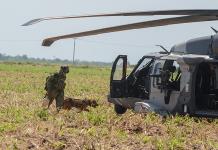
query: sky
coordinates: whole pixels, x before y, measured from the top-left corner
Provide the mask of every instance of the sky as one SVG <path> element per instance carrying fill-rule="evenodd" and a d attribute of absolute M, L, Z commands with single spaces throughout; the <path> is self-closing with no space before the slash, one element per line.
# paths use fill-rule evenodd
<path fill-rule="evenodd" d="M 157 10 L 180 9 L 217 9 L 218 4 L 218 0 L 133 0 L 88 0 L 34 0 L 21 0 L 17 1 L 13 0 L 0 0 L 1 3 L 0 8 L 1 26 L 0 31 L 0 53 L 13 56 L 18 55 L 26 55 L 30 57 L 41 58 L 47 58 L 51 59 L 56 58 L 72 60 L 73 58 L 73 47 L 74 43 L 72 39 L 57 41 L 50 47 L 42 47 L 41 44 L 42 40 L 48 37 L 55 36 L 106 27 L 155 19 L 162 18 L 164 16 L 150 17 L 110 17 L 100 18 L 78 19 L 47 21 L 27 27 L 21 26 L 24 23 L 32 19 L 51 16 L 56 16 L 79 15 L 101 13 L 109 13 L 125 11 L 144 11 Z M 141 57 L 147 53 L 160 51 L 160 48 L 154 46 L 158 44 L 165 46 L 168 50 L 175 44 L 197 37 L 210 35 L 214 32 L 209 28 L 212 26 L 218 29 L 218 21 L 208 22 L 187 24 L 173 25 L 162 27 L 151 28 L 110 33 L 76 39 L 76 50 L 75 59 L 93 61 L 98 61 L 111 62 L 115 59 L 117 55 L 122 54 L 128 55 L 129 63 L 136 63 Z"/>

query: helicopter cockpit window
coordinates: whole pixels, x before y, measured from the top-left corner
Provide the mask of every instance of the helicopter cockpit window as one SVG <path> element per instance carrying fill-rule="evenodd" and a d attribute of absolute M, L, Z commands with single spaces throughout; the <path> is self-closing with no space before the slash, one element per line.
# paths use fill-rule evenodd
<path fill-rule="evenodd" d="M 116 69 L 114 73 L 113 80 L 122 80 L 123 76 L 123 59 L 119 59 L 118 63 L 117 61 Z"/>
<path fill-rule="evenodd" d="M 152 58 L 145 58 L 141 64 L 139 65 L 135 71 L 135 72 L 139 72 L 137 71 L 141 70 L 147 66 L 151 63 Z"/>

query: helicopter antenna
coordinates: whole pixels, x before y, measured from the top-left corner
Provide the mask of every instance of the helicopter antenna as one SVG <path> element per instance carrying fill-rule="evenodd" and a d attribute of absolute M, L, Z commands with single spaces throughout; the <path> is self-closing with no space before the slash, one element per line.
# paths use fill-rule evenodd
<path fill-rule="evenodd" d="M 212 30 L 216 33 L 218 33 L 218 30 L 214 29 L 216 28 L 211 27 Z"/>
<path fill-rule="evenodd" d="M 166 48 L 161 45 L 155 45 L 161 48 L 168 54 L 170 54 L 170 53 Z"/>

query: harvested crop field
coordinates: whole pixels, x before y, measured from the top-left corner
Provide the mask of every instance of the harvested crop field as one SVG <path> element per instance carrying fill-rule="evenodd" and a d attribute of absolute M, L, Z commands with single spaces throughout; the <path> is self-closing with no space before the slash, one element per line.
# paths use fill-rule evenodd
<path fill-rule="evenodd" d="M 136 114 L 130 110 L 125 114 L 121 116 L 117 116 L 113 109 L 113 105 L 107 102 L 107 95 L 109 91 L 109 84 L 110 68 L 78 67 L 70 67 L 70 72 L 67 76 L 65 96 L 81 99 L 91 99 L 96 100 L 99 106 L 95 108 L 89 108 L 89 112 L 85 111 L 79 112 L 76 108 L 69 111 L 62 111 L 56 114 L 54 103 L 48 112 L 41 108 L 43 98 L 45 93 L 44 88 L 45 79 L 49 74 L 59 70 L 59 66 L 51 65 L 45 65 L 2 63 L 0 66 L 0 133 L 1 149 L 54 149 L 58 150 L 67 149 L 126 149 L 183 149 L 218 149 L 218 119 L 208 119 L 192 118 L 187 116 L 183 117 L 177 116 L 166 118 L 162 118 L 153 114 L 144 115 L 140 114 Z"/>

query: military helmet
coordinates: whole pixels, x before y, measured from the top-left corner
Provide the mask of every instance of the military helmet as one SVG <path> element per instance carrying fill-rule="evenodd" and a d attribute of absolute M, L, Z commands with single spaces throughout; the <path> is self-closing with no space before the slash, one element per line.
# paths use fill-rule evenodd
<path fill-rule="evenodd" d="M 65 73 L 69 73 L 69 67 L 67 66 L 61 66 L 60 71 L 61 71 Z"/>

